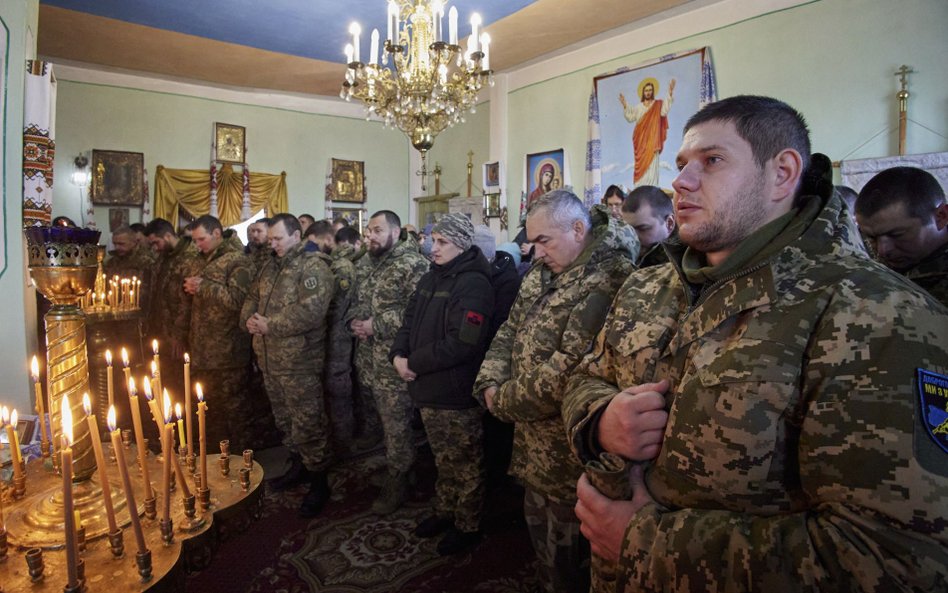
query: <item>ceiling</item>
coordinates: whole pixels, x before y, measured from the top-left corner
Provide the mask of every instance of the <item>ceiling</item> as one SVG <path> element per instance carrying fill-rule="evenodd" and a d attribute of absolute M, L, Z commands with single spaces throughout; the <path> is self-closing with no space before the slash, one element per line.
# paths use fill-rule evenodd
<path fill-rule="evenodd" d="M 40 0 L 38 52 L 47 59 L 235 87 L 331 96 L 337 96 L 344 73 L 343 46 L 352 39 L 347 33 L 350 21 L 359 22 L 362 28 L 362 53 L 368 53 L 368 35 L 373 27 L 385 33 L 386 0 L 267 0 L 160 0 Z M 509 70 L 551 52 L 686 3 L 690 0 L 464 0 L 448 4 L 458 6 L 460 38 L 470 34 L 469 15 L 478 11 L 491 38 L 491 63 L 495 71 Z"/>

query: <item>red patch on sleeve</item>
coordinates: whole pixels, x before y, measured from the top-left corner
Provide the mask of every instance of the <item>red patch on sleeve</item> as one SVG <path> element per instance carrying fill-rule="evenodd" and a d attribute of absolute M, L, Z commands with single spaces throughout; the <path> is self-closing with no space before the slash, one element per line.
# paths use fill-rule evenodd
<path fill-rule="evenodd" d="M 482 326 L 484 319 L 483 315 L 473 311 L 468 311 L 465 317 L 465 321 L 468 325 L 477 326 Z"/>

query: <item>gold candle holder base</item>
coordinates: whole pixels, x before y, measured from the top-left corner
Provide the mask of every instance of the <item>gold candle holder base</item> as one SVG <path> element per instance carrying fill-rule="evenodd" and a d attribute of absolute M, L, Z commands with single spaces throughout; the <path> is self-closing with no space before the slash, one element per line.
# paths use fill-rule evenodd
<path fill-rule="evenodd" d="M 123 533 L 121 529 L 117 529 L 108 534 L 108 539 L 111 551 L 114 557 L 119 558 L 123 556 L 124 552 Z"/>
<path fill-rule="evenodd" d="M 229 456 L 222 454 L 219 459 L 219 463 L 221 475 L 225 477 L 229 476 L 230 470 L 230 460 Z"/>
<path fill-rule="evenodd" d="M 230 444 L 229 440 L 225 439 L 226 440 L 221 440 L 219 444 L 222 456 L 229 456 L 230 452 Z"/>
<path fill-rule="evenodd" d="M 146 518 L 150 520 L 154 520 L 157 516 L 157 508 L 155 495 L 150 497 L 143 500 L 144 507 L 144 514 Z"/>
<path fill-rule="evenodd" d="M 186 533 L 192 532 L 202 528 L 205 523 L 204 517 L 196 517 L 195 498 L 193 494 L 187 497 L 182 500 L 185 515 L 184 519 L 179 526 L 179 531 Z"/>
<path fill-rule="evenodd" d="M 84 552 L 87 546 L 86 543 L 86 530 L 85 526 L 79 526 L 76 530 L 77 547 L 79 552 Z"/>
<path fill-rule="evenodd" d="M 43 458 L 49 458 L 51 455 L 51 445 L 49 441 L 41 441 L 41 453 Z"/>
<path fill-rule="evenodd" d="M 195 475 L 196 471 L 196 456 L 192 454 L 186 456 L 186 466 L 189 474 Z"/>
<path fill-rule="evenodd" d="M 14 498 L 18 499 L 23 497 L 25 493 L 26 489 L 26 479 L 25 474 L 21 474 L 20 476 L 13 479 L 13 494 Z"/>
<path fill-rule="evenodd" d="M 42 579 L 45 567 L 43 557 L 43 550 L 40 548 L 31 548 L 25 553 L 25 558 L 28 568 L 28 573 L 32 582 L 37 582 Z"/>
<path fill-rule="evenodd" d="M 239 471 L 239 482 L 242 490 L 245 492 L 249 491 L 251 483 L 250 472 L 252 471 L 246 467 L 242 467 Z"/>
<path fill-rule="evenodd" d="M 140 552 L 136 553 L 136 563 L 139 575 L 141 576 L 141 582 L 147 582 L 151 580 L 152 576 L 152 558 L 150 550 L 145 550 L 145 552 Z"/>
<path fill-rule="evenodd" d="M 123 429 L 121 432 L 121 438 L 123 445 L 126 449 L 130 449 L 132 442 L 132 429 Z"/>
<path fill-rule="evenodd" d="M 166 545 L 171 545 L 174 540 L 174 535 L 173 520 L 170 518 L 159 520 L 159 524 L 162 542 Z"/>
<path fill-rule="evenodd" d="M 0 562 L 6 560 L 8 553 L 8 545 L 7 534 L 6 530 L 4 526 L 0 526 Z"/>
<path fill-rule="evenodd" d="M 253 465 L 253 455 L 254 453 L 252 449 L 245 449 L 242 454 L 244 466 L 249 469 L 252 469 Z"/>
<path fill-rule="evenodd" d="M 210 507 L 210 492 L 209 488 L 201 486 L 198 490 L 198 498 L 199 502 L 202 512 L 207 511 Z"/>

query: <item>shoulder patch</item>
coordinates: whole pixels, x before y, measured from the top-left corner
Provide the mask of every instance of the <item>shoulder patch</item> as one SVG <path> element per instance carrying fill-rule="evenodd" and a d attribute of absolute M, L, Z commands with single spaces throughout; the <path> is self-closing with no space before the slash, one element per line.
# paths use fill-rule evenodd
<path fill-rule="evenodd" d="M 482 333 L 484 329 L 485 316 L 475 311 L 469 310 L 464 312 L 464 320 L 459 332 L 459 338 L 462 342 L 470 344 L 476 344 L 480 341 Z"/>
<path fill-rule="evenodd" d="M 948 451 L 948 376 L 923 369 L 918 367 L 916 385 L 917 401 L 915 451 L 918 461 L 924 468 L 940 475 L 948 475 L 948 466 L 945 456 Z"/>
<path fill-rule="evenodd" d="M 308 290 L 314 290 L 317 288 L 318 282 L 315 277 L 309 277 L 304 280 L 304 287 Z"/>

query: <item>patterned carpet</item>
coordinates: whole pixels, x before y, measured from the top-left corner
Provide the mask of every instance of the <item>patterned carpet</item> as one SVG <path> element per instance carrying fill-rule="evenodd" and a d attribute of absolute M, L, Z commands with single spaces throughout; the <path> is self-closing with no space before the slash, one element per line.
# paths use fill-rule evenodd
<path fill-rule="evenodd" d="M 265 593 L 378 593 L 401 592 L 424 593 L 523 593 L 534 589 L 534 558 L 522 517 L 522 491 L 509 483 L 492 489 L 488 495 L 483 523 L 484 539 L 470 552 L 443 558 L 436 553 L 438 538 L 420 539 L 411 535 L 416 523 L 429 513 L 434 481 L 434 466 L 429 449 L 423 447 L 417 467 L 418 482 L 409 503 L 389 517 L 378 517 L 369 508 L 379 489 L 370 483 L 383 472 L 383 457 L 379 451 L 347 461 L 332 471 L 333 498 L 320 517 L 308 521 L 297 517 L 296 510 L 305 492 L 305 487 L 284 493 L 266 495 L 261 519 L 248 531 L 222 544 L 210 568 L 188 579 L 188 591 L 210 593 L 217 591 Z"/>

